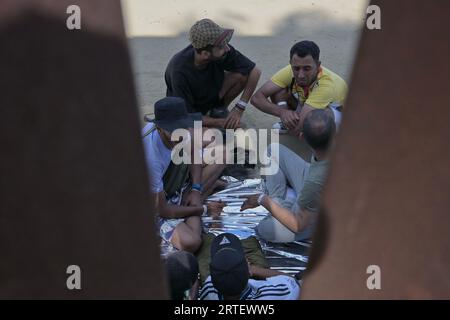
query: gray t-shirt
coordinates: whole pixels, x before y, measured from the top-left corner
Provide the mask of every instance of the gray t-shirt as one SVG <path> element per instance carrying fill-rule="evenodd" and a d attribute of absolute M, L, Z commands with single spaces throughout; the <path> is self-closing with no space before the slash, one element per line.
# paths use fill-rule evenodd
<path fill-rule="evenodd" d="M 317 161 L 314 156 L 312 156 L 311 163 L 309 170 L 309 173 L 306 179 L 302 190 L 301 195 L 298 199 L 298 204 L 301 209 L 307 210 L 311 212 L 318 212 L 320 208 L 320 203 L 322 191 L 328 174 L 329 164 L 328 160 Z"/>
<path fill-rule="evenodd" d="M 153 193 L 158 193 L 164 190 L 163 177 L 171 162 L 171 150 L 166 147 L 161 139 L 158 131 L 156 130 L 151 131 L 154 125 L 153 123 L 148 123 L 142 130 L 142 134 L 146 136 L 143 139 L 143 144 L 149 177 L 150 187 L 150 191 Z"/>

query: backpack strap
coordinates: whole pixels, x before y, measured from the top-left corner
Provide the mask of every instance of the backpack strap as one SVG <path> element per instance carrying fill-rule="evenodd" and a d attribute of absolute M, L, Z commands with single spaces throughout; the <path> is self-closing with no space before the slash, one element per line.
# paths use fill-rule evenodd
<path fill-rule="evenodd" d="M 147 131 L 143 134 L 142 138 L 144 138 L 154 131 L 156 130 L 156 125 L 155 125 L 152 127 Z"/>

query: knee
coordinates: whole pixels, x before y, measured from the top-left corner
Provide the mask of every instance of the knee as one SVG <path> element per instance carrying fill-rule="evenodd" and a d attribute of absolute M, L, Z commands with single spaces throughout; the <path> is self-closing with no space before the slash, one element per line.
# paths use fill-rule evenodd
<path fill-rule="evenodd" d="M 257 226 L 256 231 L 259 237 L 267 241 L 271 241 L 273 239 L 274 233 L 273 226 L 273 222 L 271 221 L 272 217 L 267 217 L 262 220 L 261 220 Z"/>
<path fill-rule="evenodd" d="M 188 236 L 186 236 L 182 239 L 180 239 L 180 248 L 178 248 L 178 249 L 194 253 L 200 248 L 202 242 L 201 235 L 191 234 Z"/>
<path fill-rule="evenodd" d="M 241 85 L 245 85 L 247 82 L 249 77 L 248 75 L 244 75 L 240 73 L 239 74 L 238 72 L 234 74 L 234 77 L 235 81 Z"/>
<path fill-rule="evenodd" d="M 284 89 L 277 92 L 270 96 L 270 99 L 272 103 L 276 104 L 279 102 L 283 101 L 287 101 L 289 94 L 287 89 Z"/>
<path fill-rule="evenodd" d="M 270 242 L 277 243 L 287 243 L 291 242 L 295 240 L 295 234 L 291 231 L 282 225 L 282 224 L 272 217 L 267 217 L 261 221 L 257 227 L 257 232 L 260 237 L 265 240 Z"/>

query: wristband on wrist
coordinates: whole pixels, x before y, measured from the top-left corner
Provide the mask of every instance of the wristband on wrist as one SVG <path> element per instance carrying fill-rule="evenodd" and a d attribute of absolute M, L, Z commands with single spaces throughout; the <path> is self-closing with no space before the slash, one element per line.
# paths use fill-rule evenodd
<path fill-rule="evenodd" d="M 206 215 L 208 210 L 207 206 L 205 205 L 203 205 L 203 211 L 202 215 Z"/>
<path fill-rule="evenodd" d="M 287 102 L 285 101 L 281 101 L 276 104 L 279 106 L 287 106 Z"/>
<path fill-rule="evenodd" d="M 259 205 L 262 205 L 262 201 L 265 196 L 265 194 L 263 193 L 258 197 L 257 202 Z"/>
<path fill-rule="evenodd" d="M 242 111 L 242 112 L 245 111 L 245 108 L 241 107 L 241 106 L 236 104 L 235 107 Z"/>
<path fill-rule="evenodd" d="M 196 191 L 202 193 L 203 189 L 202 185 L 197 183 L 193 183 L 191 189 Z"/>
<path fill-rule="evenodd" d="M 236 106 L 240 108 L 241 110 L 245 110 L 248 104 L 248 103 L 242 100 L 239 100 L 236 104 Z"/>

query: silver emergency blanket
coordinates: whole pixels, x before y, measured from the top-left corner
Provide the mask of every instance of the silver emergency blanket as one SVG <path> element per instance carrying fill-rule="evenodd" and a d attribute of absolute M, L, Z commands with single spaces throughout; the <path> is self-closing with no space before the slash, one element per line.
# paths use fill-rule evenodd
<path fill-rule="evenodd" d="M 293 274 L 305 270 L 308 259 L 309 242 L 297 242 L 286 244 L 267 243 L 256 234 L 255 229 L 260 221 L 270 214 L 265 208 L 261 206 L 243 211 L 241 213 L 240 209 L 247 196 L 251 195 L 260 194 L 264 191 L 264 182 L 260 179 L 247 179 L 240 181 L 230 176 L 226 176 L 221 178 L 228 182 L 225 189 L 215 193 L 208 197 L 206 201 L 222 201 L 227 203 L 219 217 L 203 216 L 202 219 L 204 231 L 217 235 L 223 233 L 231 233 L 242 239 L 254 236 L 258 239 L 271 268 L 280 271 Z M 163 255 L 175 250 L 170 244 L 162 242 L 161 247 Z"/>

